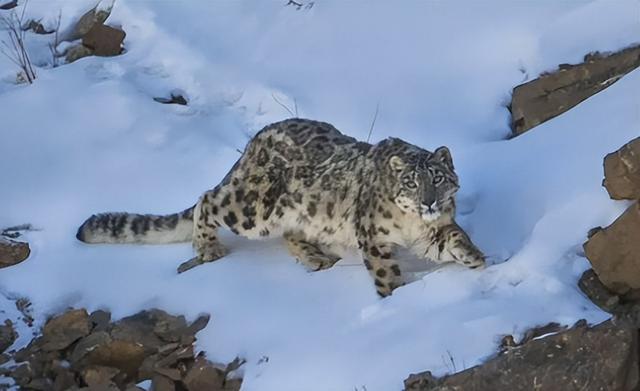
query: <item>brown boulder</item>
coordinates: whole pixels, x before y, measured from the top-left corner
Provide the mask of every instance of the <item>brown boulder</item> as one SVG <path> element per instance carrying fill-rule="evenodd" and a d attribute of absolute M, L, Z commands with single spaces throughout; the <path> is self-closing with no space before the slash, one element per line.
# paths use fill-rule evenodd
<path fill-rule="evenodd" d="M 80 310 L 72 310 L 53 318 L 46 323 L 43 330 L 42 345 L 42 349 L 46 351 L 61 350 L 66 348 L 79 339 L 89 334 L 90 330 L 87 311 L 81 308 Z"/>
<path fill-rule="evenodd" d="M 583 245 L 585 254 L 599 278 L 609 289 L 618 294 L 626 294 L 632 289 L 640 289 L 640 240 L 640 206 L 637 202 L 632 205 L 607 228 L 596 231 Z"/>
<path fill-rule="evenodd" d="M 517 136 L 538 125 L 567 111 L 586 99 L 611 85 L 623 76 L 640 65 L 640 46 L 634 46 L 612 54 L 593 53 L 585 56 L 583 63 L 575 65 L 562 64 L 557 71 L 543 74 L 538 78 L 514 88 L 510 108 L 512 119 L 511 127 L 513 134 Z"/>
<path fill-rule="evenodd" d="M 4 324 L 0 326 L 0 353 L 2 353 L 14 343 L 17 338 L 17 334 L 15 330 L 11 321 L 7 319 Z"/>
<path fill-rule="evenodd" d="M 100 346 L 107 345 L 111 343 L 112 339 L 109 334 L 103 331 L 95 331 L 84 338 L 80 339 L 73 349 L 70 355 L 67 356 L 72 365 L 78 364 L 86 355 Z"/>
<path fill-rule="evenodd" d="M 631 141 L 616 151 L 607 155 L 604 160 L 604 170 L 605 176 L 603 184 L 612 199 L 621 200 L 619 199 L 635 200 L 640 199 L 640 137 Z"/>
<path fill-rule="evenodd" d="M 19 242 L 4 238 L 0 236 L 0 268 L 12 266 L 21 262 L 28 258 L 30 254 L 30 249 L 28 243 L 23 242 Z"/>
<path fill-rule="evenodd" d="M 114 56 L 118 55 L 123 51 L 121 46 L 126 34 L 123 30 L 100 24 L 95 24 L 85 35 L 82 40 L 82 44 L 93 51 L 96 56 Z"/>
<path fill-rule="evenodd" d="M 183 381 L 188 391 L 213 391 L 222 390 L 225 381 L 226 373 L 223 368 L 217 367 L 203 357 L 198 357 L 193 365 L 185 377 Z"/>
<path fill-rule="evenodd" d="M 557 334 L 530 341 L 524 345 L 513 348 L 481 365 L 450 375 L 440 378 L 433 377 L 430 372 L 412 375 L 405 382 L 405 390 L 416 391 L 448 391 L 452 390 L 481 391 L 491 390 L 496 391 L 540 390 L 551 391 L 593 390 L 624 391 L 633 390 L 640 386 L 638 352 L 638 329 L 619 327 L 608 321 L 591 328 L 582 323 L 568 330 Z"/>
<path fill-rule="evenodd" d="M 100 345 L 85 356 L 81 363 L 89 366 L 93 365 L 110 367 L 118 369 L 124 375 L 117 381 L 124 383 L 137 378 L 138 369 L 143 361 L 145 353 L 143 347 L 138 343 L 119 340 L 114 340 L 109 343 Z"/>

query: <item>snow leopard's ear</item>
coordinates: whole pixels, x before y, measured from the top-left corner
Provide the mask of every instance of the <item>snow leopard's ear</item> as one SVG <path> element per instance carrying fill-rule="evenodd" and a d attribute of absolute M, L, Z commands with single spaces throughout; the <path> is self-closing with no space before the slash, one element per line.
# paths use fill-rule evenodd
<path fill-rule="evenodd" d="M 389 160 L 389 164 L 392 170 L 397 171 L 403 171 L 406 165 L 405 164 L 401 157 L 394 155 Z"/>
<path fill-rule="evenodd" d="M 435 150 L 431 159 L 438 162 L 445 164 L 449 169 L 453 171 L 454 169 L 452 158 L 449 149 L 445 146 L 441 146 Z"/>

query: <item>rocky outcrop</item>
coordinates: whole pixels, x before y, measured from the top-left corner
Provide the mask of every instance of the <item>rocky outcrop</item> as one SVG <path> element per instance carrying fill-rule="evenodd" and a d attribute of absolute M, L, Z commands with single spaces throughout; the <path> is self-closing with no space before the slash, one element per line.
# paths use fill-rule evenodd
<path fill-rule="evenodd" d="M 540 124 L 565 112 L 591 96 L 608 87 L 632 70 L 640 66 L 640 44 L 615 53 L 592 53 L 585 56 L 583 63 L 574 65 L 562 64 L 557 71 L 543 74 L 538 78 L 514 88 L 510 108 L 512 119 L 511 127 L 514 136 L 519 135 Z"/>
<path fill-rule="evenodd" d="M 604 310 L 619 315 L 629 311 L 635 303 L 640 303 L 640 243 L 638 239 L 640 232 L 640 175 L 640 138 L 636 138 L 618 150 L 607 155 L 604 160 L 604 177 L 603 184 L 612 199 L 637 200 L 607 228 L 597 227 L 593 228 L 587 233 L 588 239 L 584 244 L 585 255 L 591 263 L 593 271 L 584 274 L 579 283 L 580 288 L 593 302 Z"/>
<path fill-rule="evenodd" d="M 12 266 L 17 264 L 27 259 L 30 254 L 30 249 L 28 243 L 15 241 L 4 237 L 0 235 L 0 268 Z"/>
<path fill-rule="evenodd" d="M 631 141 L 618 150 L 607 155 L 604 160 L 604 176 L 603 184 L 612 199 L 619 200 L 623 199 L 632 200 L 640 199 L 640 137 Z"/>
<path fill-rule="evenodd" d="M 624 213 L 609 226 L 603 229 L 592 230 L 592 235 L 584 245 L 585 254 L 599 278 L 608 288 L 619 294 L 624 294 L 631 290 L 640 288 L 640 239 L 640 206 L 637 201 L 629 207 Z"/>
<path fill-rule="evenodd" d="M 452 375 L 436 378 L 429 372 L 411 375 L 405 382 L 405 391 L 450 391 L 455 390 L 476 391 L 491 391 L 543 390 L 547 391 L 594 390 L 621 391 L 633 390 L 640 386 L 638 352 L 638 330 L 632 327 L 616 326 L 611 320 L 594 327 L 587 327 L 586 322 L 580 322 L 570 329 L 557 334 L 534 340 L 507 350 L 485 363 Z"/>
<path fill-rule="evenodd" d="M 208 324 L 209 316 L 202 316 L 189 325 L 182 316 L 172 316 L 160 310 L 144 311 L 116 322 L 111 322 L 109 312 L 97 311 L 90 314 L 81 309 L 72 310 L 51 319 L 45 325 L 41 336 L 34 338 L 29 345 L 13 354 L 16 365 L 9 370 L 7 375 L 13 378 L 18 386 L 24 389 L 49 390 L 89 389 L 102 390 L 136 390 L 136 383 L 151 379 L 153 390 L 222 391 L 239 391 L 242 380 L 233 374 L 244 361 L 237 360 L 227 365 L 214 364 L 207 360 L 203 353 L 196 354 L 194 348 L 195 334 Z"/>

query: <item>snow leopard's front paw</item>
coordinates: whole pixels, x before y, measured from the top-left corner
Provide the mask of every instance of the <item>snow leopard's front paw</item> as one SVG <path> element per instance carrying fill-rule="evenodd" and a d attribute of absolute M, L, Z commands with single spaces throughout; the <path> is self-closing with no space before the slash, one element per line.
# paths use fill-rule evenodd
<path fill-rule="evenodd" d="M 469 242 L 469 243 L 465 245 L 460 247 L 456 253 L 456 262 L 473 269 L 479 268 L 483 268 L 486 264 L 486 257 L 476 246 Z"/>
<path fill-rule="evenodd" d="M 442 246 L 451 257 L 453 261 L 470 268 L 479 268 L 485 266 L 486 260 L 485 256 L 472 242 L 467 234 L 456 224 L 453 224 L 443 229 L 443 236 L 445 239 L 444 246 Z"/>

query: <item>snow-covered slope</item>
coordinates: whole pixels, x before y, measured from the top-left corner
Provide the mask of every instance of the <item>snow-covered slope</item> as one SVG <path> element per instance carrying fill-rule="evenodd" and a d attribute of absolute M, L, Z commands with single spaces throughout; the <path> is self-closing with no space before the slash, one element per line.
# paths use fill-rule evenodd
<path fill-rule="evenodd" d="M 30 297 L 37 321 L 68 306 L 110 309 L 117 318 L 152 306 L 193 317 L 202 312 L 212 313 L 212 322 L 200 333 L 198 343 L 214 360 L 227 361 L 238 355 L 247 359 L 243 390 L 399 390 L 407 374 L 428 368 L 438 375 L 474 365 L 495 351 L 499 336 L 551 321 L 569 324 L 583 317 L 594 323 L 607 317 L 579 293 L 575 282 L 588 263 L 579 253 L 589 227 L 610 223 L 627 205 L 609 200 L 601 185 L 603 155 L 640 134 L 640 71 L 634 71 L 613 86 L 562 115 L 513 140 L 503 140 L 509 131 L 506 104 L 512 87 L 560 63 L 577 61 L 589 50 L 615 50 L 640 40 L 639 1 L 553 2 L 350 2 L 317 0 L 310 10 L 284 6 L 287 1 L 259 2 L 162 1 L 148 2 L 118 0 L 108 23 L 121 25 L 127 33 L 126 54 L 112 58 L 91 57 L 53 69 L 38 68 L 38 80 L 31 86 L 13 86 L 6 81 L 15 73 L 9 61 L 0 60 L 0 227 L 29 222 L 42 230 L 27 234 L 33 255 L 19 266 L 0 270 L 0 290 L 4 295 Z M 190 245 L 142 246 L 87 246 L 75 240 L 75 229 L 87 216 L 98 211 L 175 212 L 193 204 L 200 193 L 216 184 L 231 166 L 251 135 L 268 123 L 290 116 L 274 97 L 302 116 L 330 122 L 346 133 L 365 140 L 377 105 L 379 111 L 371 141 L 397 136 L 430 149 L 445 144 L 451 146 L 461 181 L 459 221 L 495 264 L 481 272 L 454 266 L 443 267 L 396 291 L 392 297 L 380 301 L 356 253 L 329 270 L 310 274 L 297 265 L 278 241 L 251 242 L 225 234 L 232 255 L 177 276 L 176 265 L 192 256 Z M 89 0 L 30 1 L 27 13 L 52 24 L 61 8 L 63 26 L 95 4 Z M 151 97 L 168 95 L 173 88 L 185 91 L 190 106 L 159 105 Z M 47 62 L 46 37 L 34 37 L 29 45 L 37 62 Z M 12 304 L 1 300 L 0 309 Z"/>

